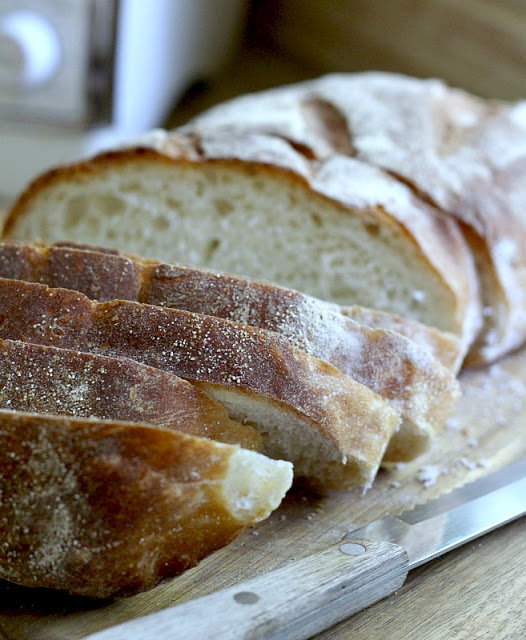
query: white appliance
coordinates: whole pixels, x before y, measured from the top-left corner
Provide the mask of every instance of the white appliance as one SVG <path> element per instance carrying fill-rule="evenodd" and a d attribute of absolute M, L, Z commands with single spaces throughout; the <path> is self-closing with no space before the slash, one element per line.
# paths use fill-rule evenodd
<path fill-rule="evenodd" d="M 176 99 L 194 82 L 209 79 L 219 70 L 238 42 L 244 21 L 247 0 L 0 0 L 0 200 L 9 201 L 38 173 L 51 166 L 91 154 L 163 124 Z"/>

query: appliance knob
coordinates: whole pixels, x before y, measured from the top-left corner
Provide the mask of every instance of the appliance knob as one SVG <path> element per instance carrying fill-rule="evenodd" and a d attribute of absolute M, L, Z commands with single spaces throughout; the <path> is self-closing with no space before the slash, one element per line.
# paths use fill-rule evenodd
<path fill-rule="evenodd" d="M 12 11 L 0 17 L 0 89 L 4 88 L 14 90 L 35 88 L 52 78 L 59 67 L 61 55 L 61 47 L 58 35 L 52 24 L 44 17 L 32 11 L 22 9 Z"/>

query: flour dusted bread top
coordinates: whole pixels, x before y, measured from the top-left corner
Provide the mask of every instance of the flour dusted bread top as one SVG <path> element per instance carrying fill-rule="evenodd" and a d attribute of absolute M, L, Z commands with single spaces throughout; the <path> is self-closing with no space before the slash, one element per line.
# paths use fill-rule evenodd
<path fill-rule="evenodd" d="M 334 155 L 320 161 L 305 154 L 281 138 L 270 134 L 229 132 L 192 135 L 158 133 L 129 148 L 101 155 L 91 160 L 51 171 L 37 179 L 19 198 L 7 220 L 4 232 L 5 239 L 73 240 L 109 246 L 169 263 L 182 262 L 263 279 L 341 304 L 359 304 L 396 313 L 459 335 L 466 350 L 476 336 L 480 321 L 479 299 L 472 258 L 457 224 L 414 196 L 408 188 L 383 172 L 345 155 Z"/>
<path fill-rule="evenodd" d="M 421 334 L 427 335 L 427 342 L 422 346 L 393 330 L 368 326 L 379 322 L 375 317 L 379 313 L 362 309 L 363 318 L 370 321 L 361 324 L 344 315 L 337 305 L 321 301 L 296 291 L 263 282 L 200 269 L 164 264 L 110 251 L 99 251 L 93 247 L 4 244 L 0 245 L 0 276 L 38 282 L 55 287 L 64 287 L 84 293 L 91 299 L 105 300 L 126 299 L 214 316 L 277 332 L 304 351 L 335 366 L 341 371 L 370 388 L 387 400 L 402 416 L 402 425 L 389 444 L 384 460 L 410 460 L 429 448 L 434 434 L 442 426 L 458 396 L 458 385 L 453 371 L 437 362 L 434 356 L 446 356 L 448 364 L 452 349 L 456 350 L 455 362 L 459 359 L 458 343 L 441 334 L 441 341 L 434 339 L 439 332 L 418 325 Z M 382 314 L 391 318 L 392 325 L 403 326 L 402 318 Z M 405 323 L 410 327 L 415 331 L 414 323 Z"/>
<path fill-rule="evenodd" d="M 204 135 L 210 131 L 234 129 L 252 133 L 265 132 L 289 141 L 321 161 L 336 155 L 353 157 L 383 169 L 398 177 L 416 192 L 465 224 L 464 230 L 477 259 L 485 303 L 485 328 L 471 356 L 474 360 L 491 360 L 522 343 L 526 334 L 526 227 L 522 207 L 526 196 L 526 101 L 511 104 L 483 100 L 434 79 L 423 80 L 395 74 L 371 72 L 352 74 L 333 74 L 311 81 L 241 97 L 212 109 L 197 118 L 185 128 Z"/>
<path fill-rule="evenodd" d="M 50 289 L 44 285 L 0 278 L 0 337 L 90 352 L 113 357 L 125 357 L 173 373 L 190 381 L 225 406 L 231 418 L 257 426 L 263 440 L 263 450 L 272 457 L 288 459 L 294 463 L 296 476 L 322 488 L 347 486 L 372 482 L 390 439 L 399 424 L 399 414 L 374 392 L 327 364 L 302 352 L 276 333 L 209 316 L 122 300 L 102 303 L 92 302 L 81 293 L 59 288 Z"/>
<path fill-rule="evenodd" d="M 261 448 L 261 436 L 252 426 L 231 420 L 223 406 L 188 382 L 170 373 L 123 358 L 117 358 L 30 343 L 0 339 L 0 408 L 46 414 L 61 414 L 76 417 L 92 417 L 150 424 L 159 428 L 181 431 L 194 436 L 204 437 L 253 449 Z"/>
<path fill-rule="evenodd" d="M 6 411 L 0 411 L 0 543 L 2 550 L 0 577 L 25 586 L 61 589 L 73 594 L 99 598 L 131 595 L 147 589 L 193 566 L 206 556 L 227 544 L 247 526 L 267 517 L 278 505 L 291 484 L 292 472 L 290 463 L 271 460 L 255 452 L 172 431 L 134 423 Z"/>
<path fill-rule="evenodd" d="M 374 328 L 388 329 L 403 335 L 430 352 L 435 358 L 454 373 L 458 373 L 462 367 L 464 356 L 460 339 L 455 335 L 398 315 L 356 305 L 339 307 L 340 313 L 360 324 Z"/>

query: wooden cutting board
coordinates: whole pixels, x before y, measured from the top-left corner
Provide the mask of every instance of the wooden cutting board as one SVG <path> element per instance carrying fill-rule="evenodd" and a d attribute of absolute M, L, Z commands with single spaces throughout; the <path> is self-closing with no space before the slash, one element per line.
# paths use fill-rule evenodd
<path fill-rule="evenodd" d="M 249 529 L 231 545 L 202 562 L 201 565 L 168 583 L 129 599 L 107 602 L 92 602 L 51 592 L 32 590 L 0 582 L 0 638 L 13 640 L 76 640 L 94 631 L 209 593 L 280 566 L 338 541 L 347 532 L 388 512 L 397 513 L 507 464 L 526 455 L 526 350 L 482 370 L 466 371 L 460 376 L 464 395 L 432 451 L 413 463 L 381 471 L 373 487 L 364 495 L 359 489 L 322 496 L 293 490 L 278 511 L 256 528 Z M 497 552 L 490 559 L 467 560 L 465 554 L 478 548 L 472 544 L 468 550 L 459 550 L 410 574 L 406 588 L 399 595 L 375 606 L 323 635 L 324 638 L 344 638 L 386 637 L 384 631 L 391 638 L 445 637 L 444 635 L 427 635 L 426 614 L 443 597 L 444 590 L 455 589 L 454 601 L 450 598 L 445 601 L 453 604 L 458 627 L 451 627 L 451 620 L 442 621 L 439 610 L 429 624 L 436 630 L 441 625 L 449 623 L 448 629 L 468 628 L 465 635 L 447 635 L 455 638 L 520 638 L 526 626 L 525 603 L 517 595 L 525 592 L 526 561 L 522 566 L 517 551 L 526 557 L 525 521 L 519 521 L 490 538 Z M 479 635 L 470 626 L 469 615 L 475 605 L 477 613 L 473 620 L 483 620 L 484 632 Z M 479 609 L 491 582 L 499 599 Z M 488 571 L 497 574 L 502 569 L 501 583 L 495 583 Z M 509 621 L 512 627 L 502 636 L 503 624 Z M 509 612 L 503 595 L 510 594 Z M 508 582 L 510 567 L 513 568 L 513 581 Z M 420 591 L 414 587 L 424 581 Z M 395 617 L 388 613 L 398 611 Z"/>

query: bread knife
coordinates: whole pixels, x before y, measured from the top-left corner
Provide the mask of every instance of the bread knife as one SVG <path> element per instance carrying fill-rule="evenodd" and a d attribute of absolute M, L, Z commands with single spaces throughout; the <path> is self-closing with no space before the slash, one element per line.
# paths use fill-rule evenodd
<path fill-rule="evenodd" d="M 331 547 L 240 584 L 89 635 L 85 640 L 142 640 L 157 638 L 165 640 L 185 640 L 192 638 L 222 640 L 246 639 L 305 640 L 393 593 L 402 586 L 410 570 L 482 535 L 524 515 L 526 511 L 526 458 L 397 516 L 389 515 L 351 532 Z"/>

